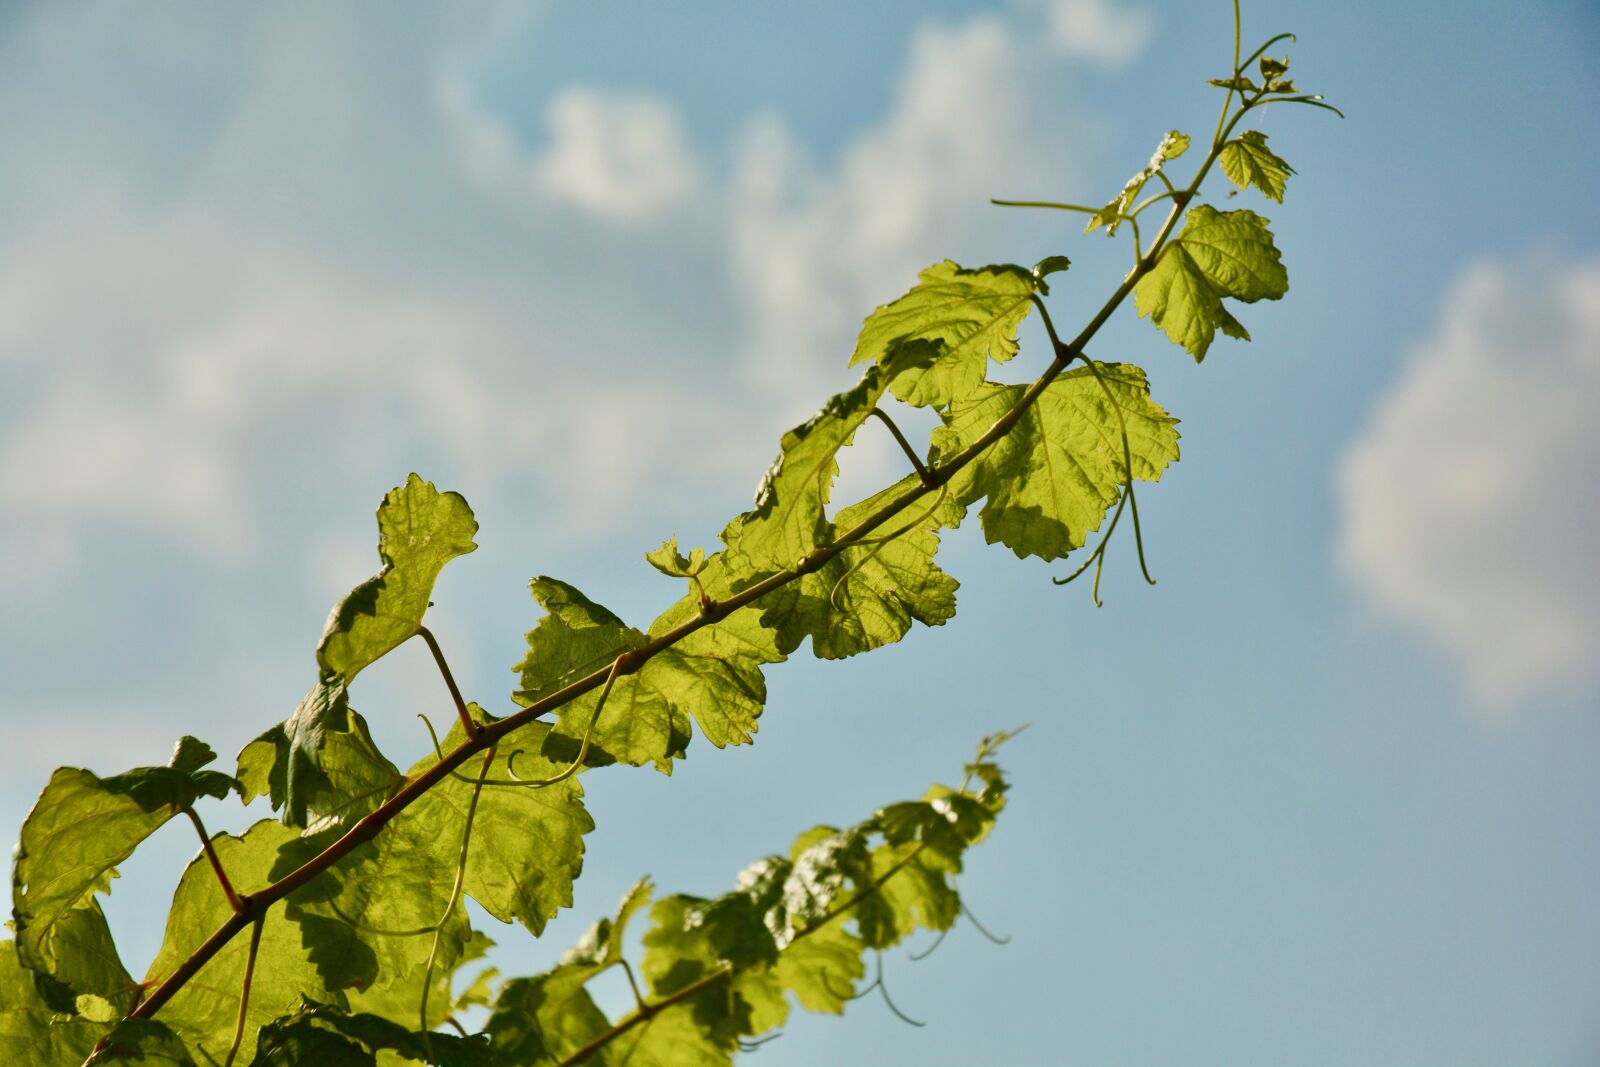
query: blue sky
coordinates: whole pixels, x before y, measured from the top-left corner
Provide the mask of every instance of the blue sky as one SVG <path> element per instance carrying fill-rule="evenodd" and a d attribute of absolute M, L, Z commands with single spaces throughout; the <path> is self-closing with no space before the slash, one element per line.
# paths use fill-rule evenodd
<path fill-rule="evenodd" d="M 1082 321 L 1121 278 L 1126 250 L 1079 236 L 1071 218 L 990 208 L 988 196 L 1106 199 L 1171 127 L 1207 134 L 1232 41 L 1227 4 L 1043 0 L 1005 4 L 645 5 L 252 7 L 11 4 L 0 24 L 0 719 L 0 822 L 15 828 L 54 765 L 107 772 L 164 760 L 179 733 L 197 733 L 225 755 L 294 708 L 329 604 L 374 568 L 372 509 L 411 469 L 468 497 L 481 520 L 480 549 L 445 572 L 433 622 L 470 697 L 503 710 L 524 632 L 538 617 L 524 581 L 550 573 L 631 619 L 649 619 L 677 593 L 639 558 L 667 535 L 704 544 L 747 500 L 782 431 L 854 377 L 844 366 L 856 323 L 931 263 L 1074 258 L 1051 301 L 1057 322 Z M 1239 198 L 1272 219 L 1293 286 L 1284 302 L 1243 309 L 1254 344 L 1219 343 L 1201 368 L 1125 308 L 1091 350 L 1148 368 L 1157 398 L 1182 419 L 1184 460 L 1140 499 L 1157 588 L 1140 583 L 1127 545 L 1114 545 L 1101 608 L 964 528 L 940 556 L 963 584 L 957 620 L 861 660 L 778 666 L 756 746 L 730 751 L 698 744 L 670 781 L 645 770 L 586 778 L 596 821 L 576 906 L 538 943 L 504 930 L 503 968 L 538 968 L 647 871 L 667 891 L 718 893 L 742 866 L 818 821 L 847 822 L 955 773 L 981 733 L 1032 722 L 1006 755 L 1015 801 L 962 882 L 975 913 L 1014 941 L 997 948 L 963 925 L 930 960 L 888 959 L 890 987 L 919 1030 L 865 999 L 843 1019 L 802 1019 L 752 1058 L 761 1064 L 1583 1064 L 1600 1055 L 1600 786 L 1600 569 L 1591 552 L 1600 511 L 1600 208 L 1593 197 L 1600 21 L 1591 4 L 1247 4 L 1246 46 L 1289 29 L 1294 76 L 1350 117 L 1280 107 L 1260 123 L 1298 173 L 1283 206 Z M 126 866 L 109 907 L 134 970 L 154 953 L 165 901 L 193 842 L 175 825 Z M 413 713 L 444 706 L 422 650 L 408 648 L 363 675 L 356 702 L 392 753 L 422 752 Z M 898 475 L 897 455 L 874 439 L 847 460 L 841 500 Z M 1015 375 L 1043 361 L 1030 331 Z"/>

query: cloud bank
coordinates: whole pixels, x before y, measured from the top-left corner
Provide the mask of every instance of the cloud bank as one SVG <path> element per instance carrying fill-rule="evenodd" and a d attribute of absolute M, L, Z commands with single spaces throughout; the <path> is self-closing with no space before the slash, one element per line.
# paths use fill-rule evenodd
<path fill-rule="evenodd" d="M 1344 569 L 1368 600 L 1446 651 L 1461 667 L 1473 692 L 1488 706 L 1506 709 L 1543 694 L 1583 692 L 1600 680 L 1600 570 L 1592 558 L 1600 525 L 1600 494 L 1594 490 L 1600 446 L 1600 258 L 1565 264 L 1547 256 L 1512 262 L 1485 262 L 1466 271 L 1454 284 L 1432 333 L 1411 352 L 1399 382 L 1378 402 L 1370 423 L 1344 456 L 1337 480 L 1343 518 L 1338 550 Z"/>

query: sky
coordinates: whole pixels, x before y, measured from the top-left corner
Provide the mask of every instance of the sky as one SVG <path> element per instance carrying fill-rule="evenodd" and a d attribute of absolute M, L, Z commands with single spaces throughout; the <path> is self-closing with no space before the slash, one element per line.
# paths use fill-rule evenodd
<path fill-rule="evenodd" d="M 1208 135 L 1233 44 L 1228 5 L 1129 0 L 940 3 L 393 5 L 8 4 L 0 15 L 0 708 L 0 825 L 16 828 L 55 765 L 112 772 L 164 760 L 184 732 L 230 755 L 299 701 L 329 605 L 377 566 L 372 510 L 413 469 L 472 502 L 482 547 L 445 570 L 430 619 L 469 698 L 504 712 L 525 633 L 539 617 L 525 581 L 548 573 L 633 621 L 648 621 L 679 593 L 640 558 L 667 536 L 705 545 L 747 502 L 782 433 L 855 378 L 845 365 L 859 320 L 945 256 L 966 264 L 1071 256 L 1050 300 L 1057 323 L 1083 322 L 1122 278 L 1128 252 L 1058 214 L 1001 210 L 990 196 L 1103 202 L 1171 128 Z M 1293 77 L 1347 114 L 1277 107 L 1255 123 L 1297 170 L 1282 206 L 1247 193 L 1230 202 L 1269 216 L 1291 278 L 1286 299 L 1240 310 L 1254 343 L 1218 342 L 1200 367 L 1125 306 L 1090 351 L 1149 369 L 1155 398 L 1182 419 L 1183 459 L 1139 498 L 1155 588 L 1140 581 L 1129 544 L 1113 543 L 1099 609 L 1055 568 L 985 545 L 975 523 L 948 538 L 940 563 L 962 582 L 958 617 L 868 657 L 828 664 L 803 654 L 768 672 L 770 697 L 755 745 L 720 751 L 698 741 L 670 780 L 645 769 L 585 776 L 595 821 L 575 905 L 538 941 L 503 927 L 495 962 L 511 973 L 541 969 L 645 872 L 666 892 L 719 893 L 743 866 L 818 822 L 845 823 L 952 778 L 983 733 L 1032 723 L 1003 753 L 1013 801 L 960 880 L 964 898 L 1003 947 L 962 923 L 929 959 L 887 958 L 888 986 L 916 1029 L 868 997 L 839 1018 L 797 1018 L 753 1063 L 1578 1065 L 1600 1061 L 1600 565 L 1592 554 L 1600 517 L 1600 209 L 1594 198 L 1600 14 L 1581 1 L 1245 4 L 1245 48 L 1289 30 Z M 363 674 L 354 701 L 401 764 L 426 750 L 415 712 L 448 713 L 426 652 L 408 646 Z M 107 906 L 131 970 L 148 961 L 193 835 L 173 824 L 126 865 Z M 868 438 L 847 455 L 838 500 L 862 497 L 901 473 L 891 441 Z M 1030 323 L 1014 375 L 1048 361 Z M 214 828 L 240 830 L 265 811 L 207 812 Z"/>

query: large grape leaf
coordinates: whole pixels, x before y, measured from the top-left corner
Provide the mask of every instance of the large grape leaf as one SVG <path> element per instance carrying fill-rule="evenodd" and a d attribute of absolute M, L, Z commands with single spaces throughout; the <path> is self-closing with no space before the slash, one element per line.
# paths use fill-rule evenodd
<path fill-rule="evenodd" d="M 535 721 L 501 744 L 490 759 L 473 758 L 395 816 L 373 840 L 360 844 L 322 876 L 291 896 L 285 913 L 298 930 L 307 956 L 328 989 L 354 988 L 350 1006 L 388 1016 L 394 1004 L 415 1012 L 430 956 L 436 978 L 471 957 L 470 932 L 461 900 L 450 900 L 458 868 L 464 893 L 501 922 L 519 921 L 537 936 L 561 907 L 571 906 L 573 884 L 583 868 L 583 838 L 595 825 L 582 803 L 582 786 L 573 778 L 546 786 L 475 784 L 479 777 L 499 782 L 513 781 L 513 772 L 535 780 L 553 777 L 558 768 L 539 754 L 550 724 Z M 328 834 L 287 842 L 271 875 L 281 878 L 330 843 Z M 425 773 L 437 760 L 430 755 L 411 768 L 409 778 Z M 469 809 L 473 817 L 464 868 L 460 860 Z M 465 741 L 458 724 L 443 742 L 449 749 Z M 448 1009 L 449 995 L 431 998 L 431 1005 Z"/>
<path fill-rule="evenodd" d="M 950 486 L 957 501 L 964 505 L 986 497 L 980 516 L 987 541 L 1004 543 L 1020 557 L 1060 558 L 1084 543 L 1088 532 L 1096 530 L 1126 481 L 1121 426 L 1126 425 L 1134 477 L 1153 481 L 1179 456 L 1176 421 L 1150 398 L 1145 372 L 1131 365 L 1095 364 L 1117 405 L 1115 409 L 1089 369 L 1080 367 L 1058 377 L 1023 414 L 1013 430 L 955 475 Z M 934 435 L 936 455 L 947 457 L 977 438 L 1019 401 L 1026 387 L 987 384 L 965 404 L 954 406 Z"/>
<path fill-rule="evenodd" d="M 1032 309 L 1032 295 L 1049 291 L 1042 274 L 1016 265 L 993 265 L 969 270 L 947 260 L 922 270 L 918 285 L 892 303 L 878 307 L 864 322 L 850 363 L 887 363 L 911 342 L 933 343 L 933 357 L 922 351 L 914 363 L 895 368 L 891 387 L 896 397 L 914 406 L 942 407 L 965 396 L 984 380 L 989 359 L 1006 362 L 1018 352 L 1017 329 Z"/>
<path fill-rule="evenodd" d="M 931 493 L 877 530 L 867 543 L 844 550 L 814 572 L 805 575 L 763 598 L 762 623 L 777 633 L 779 650 L 790 653 L 809 635 L 814 654 L 821 658 L 842 658 L 900 640 L 914 621 L 939 626 L 955 615 L 957 581 L 937 567 L 933 559 L 939 546 L 938 529 L 957 527 L 966 510 L 950 496 Z M 915 474 L 840 513 L 828 532 L 832 540 L 917 484 Z"/>
<path fill-rule="evenodd" d="M 75 995 L 96 994 L 124 1007 L 131 1003 L 133 982 L 119 960 L 95 895 L 109 890 L 117 868 L 151 834 L 202 796 L 224 797 L 239 784 L 224 773 L 201 769 L 215 757 L 209 747 L 191 737 L 181 739 L 168 766 L 139 768 L 105 779 L 79 768 L 58 768 L 26 819 L 16 847 L 13 868 L 13 923 L 19 960 L 43 979 L 43 988 L 57 1009 L 70 1011 Z"/>
<path fill-rule="evenodd" d="M 183 1039 L 200 1062 L 223 1063 L 232 1044 L 250 939 L 247 931 L 224 946 L 174 994 L 161 1010 L 160 1019 Z M 255 1034 L 261 1026 L 294 1009 L 302 995 L 343 1006 L 343 996 L 326 986 L 303 946 L 298 926 L 287 919 L 281 909 L 270 909 L 264 919 L 238 1062 L 249 1062 L 255 1048 Z M 160 982 L 234 914 L 205 858 L 198 856 L 184 871 L 174 896 L 162 945 L 148 972 L 147 982 Z M 212 844 L 237 890 L 248 893 L 267 884 L 283 847 L 296 839 L 296 831 L 272 820 L 257 822 L 242 835 L 216 834 Z"/>
<path fill-rule="evenodd" d="M 1281 203 L 1288 178 L 1295 173 L 1292 167 L 1267 147 L 1265 134 L 1255 129 L 1243 133 L 1224 145 L 1218 157 L 1219 164 L 1228 178 L 1241 189 L 1253 184 L 1268 198 Z"/>
<path fill-rule="evenodd" d="M 359 585 L 333 608 L 316 652 L 324 678 L 338 677 L 348 686 L 362 669 L 418 633 L 438 574 L 449 560 L 474 550 L 478 524 L 464 498 L 453 492 L 440 493 L 435 486 L 412 472 L 404 485 L 388 492 L 377 512 L 380 537 L 378 548 L 384 566 L 376 575 Z"/>
<path fill-rule="evenodd" d="M 1181 345 L 1199 361 L 1203 359 L 1218 328 L 1239 339 L 1248 340 L 1248 334 L 1220 301 L 1227 296 L 1246 302 L 1281 298 L 1288 290 L 1287 274 L 1266 224 L 1269 220 L 1246 210 L 1219 212 L 1207 205 L 1197 205 L 1190 211 L 1179 237 L 1164 247 L 1154 267 L 1140 279 L 1134 291 L 1140 316 L 1150 318 L 1173 342 Z"/>

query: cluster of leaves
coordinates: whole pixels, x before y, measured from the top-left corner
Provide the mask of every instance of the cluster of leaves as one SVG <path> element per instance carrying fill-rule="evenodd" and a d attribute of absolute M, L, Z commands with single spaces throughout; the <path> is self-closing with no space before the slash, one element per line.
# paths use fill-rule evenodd
<path fill-rule="evenodd" d="M 802 648 L 829 660 L 871 651 L 955 615 L 957 581 L 935 563 L 941 537 L 976 507 L 985 538 L 1023 557 L 1060 560 L 1103 533 L 1078 572 L 1100 561 L 1126 505 L 1139 532 L 1134 482 L 1155 481 L 1178 456 L 1178 432 L 1137 366 L 1090 361 L 1085 344 L 1127 295 L 1173 341 L 1202 359 L 1217 332 L 1249 339 L 1222 300 L 1278 299 L 1288 285 L 1266 218 L 1198 203 L 1198 189 L 1214 161 L 1234 183 L 1281 201 L 1290 170 L 1258 131 L 1232 132 L 1246 112 L 1273 102 L 1299 102 L 1282 61 L 1261 59 L 1261 88 L 1236 60 L 1217 133 L 1189 185 L 1179 190 L 1165 171 L 1192 143 L 1176 130 L 1104 208 L 1048 204 L 1090 214 L 1088 230 L 1133 231 L 1136 266 L 1074 341 L 1060 341 L 1043 302 L 1068 259 L 966 269 L 946 260 L 923 271 L 916 286 L 866 319 L 850 362 L 865 366 L 860 380 L 786 435 L 750 509 L 727 523 L 715 552 L 666 542 L 645 559 L 686 588 L 649 626 L 635 628 L 564 581 L 538 576 L 530 588 L 544 614 L 528 634 L 512 710 L 501 718 L 463 700 L 424 618 L 444 564 L 474 549 L 477 523 L 465 501 L 413 475 L 378 508 L 382 570 L 335 605 L 316 651 L 317 679 L 294 713 L 243 748 L 234 775 L 206 769 L 215 753 L 193 737 L 181 740 L 170 764 L 103 778 L 73 767 L 56 771 L 23 828 L 14 866 L 12 940 L 0 943 L 0 1051 L 9 1063 L 340 1063 L 716 1065 L 783 1024 L 791 1005 L 837 1014 L 865 976 L 863 953 L 892 947 L 916 929 L 948 930 L 962 910 L 953 879 L 1002 809 L 1006 782 L 990 757 L 1004 734 L 986 740 L 962 784 L 884 808 L 853 828 L 819 827 L 741 873 L 733 891 L 713 900 L 669 895 L 653 903 L 638 969 L 626 959 L 625 929 L 653 894 L 646 880 L 547 973 L 501 981 L 492 969 L 466 975 L 490 944 L 468 921 L 465 900 L 536 935 L 572 899 L 590 829 L 582 776 L 599 767 L 650 765 L 669 775 L 697 732 L 717 748 L 751 742 L 767 699 L 764 670 Z M 416 636 L 427 641 L 456 707 L 452 730 L 404 772 L 379 750 L 349 694 L 359 672 Z M 97 897 L 142 840 L 179 814 L 193 822 L 203 846 L 175 893 L 162 949 L 142 982 L 122 966 Z M 876 415 L 901 444 L 913 473 L 865 500 L 831 510 L 840 454 Z M 237 835 L 206 833 L 196 804 L 229 796 L 266 799 L 278 814 Z M 1049 366 L 1029 385 L 991 377 L 1018 353 L 1021 322 L 1038 311 L 1051 341 Z M 626 971 L 636 1007 L 615 1021 L 600 1011 L 585 985 L 612 967 Z M 917 455 L 884 409 L 894 400 L 938 416 L 925 456 Z M 1168 215 L 1146 248 L 1138 232 L 1141 213 L 1164 200 Z M 477 1034 L 460 1028 L 463 1011 L 487 1018 Z"/>

